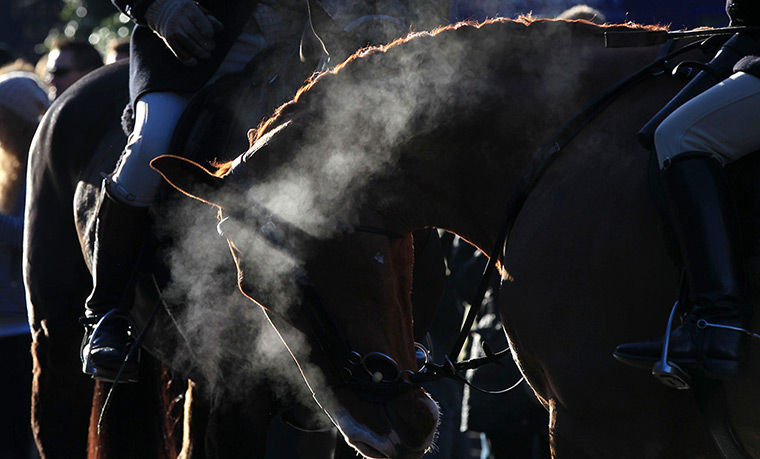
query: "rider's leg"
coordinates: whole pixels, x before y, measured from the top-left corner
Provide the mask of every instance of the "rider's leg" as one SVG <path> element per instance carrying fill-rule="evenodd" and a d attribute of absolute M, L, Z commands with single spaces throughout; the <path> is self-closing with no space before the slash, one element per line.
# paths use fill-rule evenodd
<path fill-rule="evenodd" d="M 152 92 L 139 97 L 135 104 L 135 127 L 114 173 L 103 182 L 103 191 L 97 212 L 96 245 L 92 267 L 94 288 L 85 305 L 86 336 L 83 342 L 82 355 L 84 372 L 105 380 L 112 380 L 128 353 L 131 342 L 131 322 L 127 314 L 130 305 L 121 305 L 124 292 L 134 270 L 146 230 L 147 209 L 155 200 L 162 182 L 161 175 L 150 167 L 150 160 L 168 152 L 172 134 L 191 96 L 168 92 Z M 239 37 L 208 84 L 227 74 L 239 71 L 263 49 L 266 43 L 262 36 L 244 31 Z M 137 376 L 137 361 L 130 361 L 124 371 L 125 379 L 134 380 Z M 92 336 L 96 325 L 98 331 Z"/>
<path fill-rule="evenodd" d="M 137 207 L 149 207 L 155 199 L 162 181 L 161 175 L 150 167 L 150 161 L 156 157 L 168 152 L 172 134 L 182 113 L 189 102 L 190 96 L 166 92 L 158 92 L 142 95 L 135 104 L 135 128 L 111 178 L 113 186 L 112 195 L 124 204 Z"/>
<path fill-rule="evenodd" d="M 685 365 L 702 365 L 707 373 L 714 376 L 740 373 L 746 358 L 748 336 L 742 332 L 710 325 L 734 327 L 745 329 L 749 327 L 752 311 L 746 297 L 746 283 L 738 220 L 729 186 L 721 166 L 760 148 L 760 132 L 754 128 L 760 121 L 760 79 L 746 74 L 737 74 L 689 102 L 672 114 L 657 130 L 655 142 L 662 169 L 661 175 L 669 205 L 673 225 L 689 283 L 688 299 L 692 307 L 683 324 L 672 332 L 668 359 L 675 363 Z M 661 358 L 663 339 L 644 342 L 623 344 L 616 349 L 615 357 L 626 363 L 651 369 L 651 364 Z"/>
<path fill-rule="evenodd" d="M 146 231 L 147 209 L 156 197 L 162 177 L 148 165 L 150 161 L 157 156 L 167 152 L 172 133 L 187 102 L 187 97 L 169 93 L 149 93 L 139 99 L 135 105 L 136 125 L 114 174 L 104 180 L 96 215 L 95 244 L 92 263 L 93 289 L 85 304 L 85 318 L 86 332 L 82 355 L 84 372 L 100 379 L 112 380 L 128 353 L 132 338 L 131 322 L 127 314 L 131 305 L 123 304 L 122 297 L 133 273 Z M 131 360 L 124 372 L 125 380 L 134 380 L 137 375 L 137 360 Z"/>

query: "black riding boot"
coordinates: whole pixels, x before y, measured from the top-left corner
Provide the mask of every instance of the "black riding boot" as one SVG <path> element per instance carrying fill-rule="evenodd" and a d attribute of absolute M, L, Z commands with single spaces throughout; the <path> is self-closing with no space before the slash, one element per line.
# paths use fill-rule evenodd
<path fill-rule="evenodd" d="M 741 331 L 725 327 L 748 330 L 752 312 L 746 296 L 746 281 L 738 220 L 729 187 L 720 163 L 710 155 L 702 153 L 688 153 L 677 156 L 662 172 L 662 178 L 668 200 L 672 222 L 688 279 L 688 299 L 691 309 L 684 317 L 683 324 L 672 331 L 669 345 L 668 360 L 682 367 L 701 368 L 710 378 L 738 374 L 743 371 L 747 358 L 749 336 Z M 624 363 L 648 369 L 661 358 L 664 337 L 653 341 L 623 344 L 617 347 L 614 356 Z"/>
<path fill-rule="evenodd" d="M 113 381 L 134 342 L 134 326 L 128 314 L 130 305 L 122 305 L 125 290 L 134 272 L 146 230 L 147 208 L 135 207 L 120 202 L 111 194 L 109 181 L 105 179 L 96 216 L 95 242 L 92 271 L 94 287 L 85 304 L 85 317 L 81 319 L 86 331 L 82 346 L 83 372 L 98 380 Z M 138 372 L 138 353 L 134 352 L 125 366 L 120 381 L 136 381 Z"/>

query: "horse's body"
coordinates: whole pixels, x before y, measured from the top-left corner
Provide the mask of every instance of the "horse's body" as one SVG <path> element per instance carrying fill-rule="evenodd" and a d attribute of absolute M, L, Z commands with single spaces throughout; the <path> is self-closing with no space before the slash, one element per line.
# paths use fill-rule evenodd
<path fill-rule="evenodd" d="M 259 220 L 245 234 L 246 219 L 266 208 L 287 223 L 284 244 L 294 267 L 303 267 L 346 337 L 362 353 L 377 351 L 391 356 L 402 368 L 415 369 L 409 359 L 408 312 L 403 308 L 409 259 L 398 241 L 336 230 L 335 222 L 382 227 L 403 234 L 430 225 L 454 232 L 491 254 L 508 200 L 525 168 L 540 147 L 551 142 L 562 123 L 597 94 L 655 59 L 654 48 L 604 49 L 603 28 L 586 23 L 497 21 L 477 27 L 464 26 L 418 36 L 381 51 L 370 51 L 317 80 L 260 130 L 249 152 L 219 172 L 220 180 L 201 174 L 201 181 L 213 188 L 192 188 L 193 176 L 168 157 L 153 162 L 173 184 L 216 204 L 243 224 L 228 233 L 245 292 L 277 313 L 271 298 L 281 290 L 261 287 L 252 265 L 261 264 L 257 234 L 268 227 Z M 671 78 L 649 79 L 622 94 L 572 141 L 535 187 L 515 223 L 504 263 L 501 310 L 513 354 L 539 399 L 550 412 L 550 431 L 555 457 L 695 458 L 719 456 L 691 392 L 669 390 L 647 374 L 616 362 L 611 355 L 617 344 L 661 335 L 676 292 L 677 272 L 662 239 L 647 184 L 648 153 L 635 142 L 635 133 L 683 84 Z M 413 392 L 378 405 L 350 395 L 350 387 L 334 387 L 338 402 L 325 399 L 308 368 L 302 371 L 344 436 L 368 457 L 418 457 L 430 439 L 430 408 Z M 755 353 L 750 374 L 726 385 L 730 411 L 739 440 L 754 457 L 760 456 L 756 389 L 760 364 Z M 304 366 L 310 354 L 291 346 L 292 353 Z M 282 288 L 293 274 L 280 264 Z M 757 291 L 757 270 L 751 272 L 753 294 Z M 325 257 L 335 261 L 326 273 L 323 264 Z M 325 360 L 316 350 L 310 358 Z M 277 327 L 279 314 L 270 314 Z"/>

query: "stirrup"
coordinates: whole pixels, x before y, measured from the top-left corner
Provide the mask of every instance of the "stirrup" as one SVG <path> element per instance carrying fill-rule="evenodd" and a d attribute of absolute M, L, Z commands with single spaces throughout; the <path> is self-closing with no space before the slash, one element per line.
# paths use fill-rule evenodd
<path fill-rule="evenodd" d="M 80 321 L 85 327 L 86 331 L 80 347 L 80 358 L 82 362 L 82 371 L 94 379 L 106 382 L 115 382 L 119 383 L 138 382 L 141 348 L 132 349 L 136 327 L 130 316 L 116 309 L 112 310 L 101 316 L 81 317 Z M 90 345 L 94 341 L 106 319 L 127 321 L 127 331 L 128 335 L 126 356 L 119 369 L 104 369 L 93 364 Z"/>
<path fill-rule="evenodd" d="M 666 331 L 663 342 L 663 350 L 661 359 L 655 363 L 652 369 L 652 374 L 661 382 L 672 389 L 685 390 L 690 388 L 691 376 L 678 365 L 668 360 L 669 347 L 673 320 L 680 303 L 676 301 L 670 315 Z M 696 327 L 703 330 L 709 328 L 713 328 L 727 330 L 747 335 L 751 338 L 760 340 L 760 334 L 754 333 L 744 328 L 735 326 L 709 322 L 705 319 L 698 319 L 696 322 Z"/>
<path fill-rule="evenodd" d="M 672 309 L 668 320 L 666 332 L 664 336 L 663 349 L 661 359 L 653 365 L 652 372 L 653 376 L 666 386 L 673 389 L 682 390 L 690 389 L 691 376 L 679 366 L 672 362 L 668 361 L 668 357 L 671 333 L 673 321 L 679 307 L 680 300 L 676 300 Z"/>

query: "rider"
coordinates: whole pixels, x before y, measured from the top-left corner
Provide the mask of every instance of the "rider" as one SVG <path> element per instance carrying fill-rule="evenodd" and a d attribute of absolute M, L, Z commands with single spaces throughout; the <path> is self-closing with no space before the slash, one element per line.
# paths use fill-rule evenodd
<path fill-rule="evenodd" d="M 760 148 L 760 57 L 751 55 L 743 58 L 735 66 L 731 76 L 684 104 L 667 117 L 655 131 L 655 147 L 661 170 L 660 174 L 688 283 L 688 300 L 690 308 L 681 325 L 671 332 L 668 359 L 676 365 L 701 368 L 708 377 L 723 378 L 741 373 L 746 365 L 749 337 L 743 330 L 749 330 L 752 309 L 747 297 L 745 271 L 739 224 L 730 188 L 722 167 Z M 619 345 L 614 354 L 617 359 L 634 366 L 651 369 L 654 362 L 660 360 L 663 349 L 664 338 L 653 340 Z M 727 0 L 726 10 L 733 26 L 760 26 L 760 4 L 753 0 Z"/>
<path fill-rule="evenodd" d="M 319 7 L 334 20 L 342 10 L 357 11 L 361 16 L 346 24 L 360 25 L 350 32 L 356 35 L 379 20 L 384 24 L 398 23 L 399 11 L 406 11 L 398 0 L 369 3 L 372 15 L 357 7 L 357 2 L 289 0 L 198 0 L 112 0 L 119 10 L 137 23 L 131 39 L 130 66 L 130 89 L 134 119 L 134 128 L 114 172 L 104 178 L 96 215 L 95 244 L 92 263 L 93 289 L 85 304 L 85 335 L 82 348 L 83 371 L 99 379 L 112 381 L 128 354 L 133 341 L 134 327 L 128 314 L 131 304 L 124 304 L 123 295 L 132 276 L 147 229 L 148 208 L 156 198 L 162 179 L 148 164 L 152 159 L 168 152 L 171 135 L 192 95 L 221 76 L 237 72 L 264 50 L 276 46 L 286 50 L 281 57 L 283 61 L 302 52 L 302 38 L 312 30 L 308 21 L 307 7 Z M 124 380 L 137 380 L 137 361 L 133 357 L 125 364 Z M 271 76 L 271 81 L 284 79 L 281 72 Z M 409 30 L 407 26 L 391 32 L 400 34 Z M 404 17 L 399 20 L 408 25 L 410 18 Z"/>

